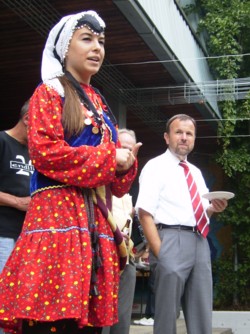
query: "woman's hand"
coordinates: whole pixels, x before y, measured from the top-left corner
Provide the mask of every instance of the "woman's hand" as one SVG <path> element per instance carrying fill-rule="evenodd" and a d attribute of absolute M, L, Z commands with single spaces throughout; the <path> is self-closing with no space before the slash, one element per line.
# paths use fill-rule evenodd
<path fill-rule="evenodd" d="M 116 169 L 118 172 L 122 172 L 128 170 L 133 164 L 135 160 L 135 158 L 132 153 L 129 149 L 118 148 L 117 150 L 116 148 L 116 159 L 117 165 Z"/>
<path fill-rule="evenodd" d="M 136 143 L 134 147 L 131 152 L 129 149 L 119 148 L 116 149 L 116 158 L 117 166 L 116 170 L 119 172 L 124 172 L 128 170 L 134 163 L 138 153 L 140 146 L 141 148 L 142 143 L 138 142 L 140 143 Z"/>

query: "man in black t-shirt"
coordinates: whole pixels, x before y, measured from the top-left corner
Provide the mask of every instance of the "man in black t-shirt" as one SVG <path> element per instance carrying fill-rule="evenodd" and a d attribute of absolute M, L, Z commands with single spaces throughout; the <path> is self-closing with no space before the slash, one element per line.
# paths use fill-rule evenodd
<path fill-rule="evenodd" d="M 29 101 L 26 101 L 21 110 L 18 123 L 12 128 L 8 130 L 0 132 L 0 274 L 8 258 L 21 231 L 26 212 L 30 201 L 30 177 L 34 170 L 28 155 L 27 138 L 27 131 L 28 113 Z"/>

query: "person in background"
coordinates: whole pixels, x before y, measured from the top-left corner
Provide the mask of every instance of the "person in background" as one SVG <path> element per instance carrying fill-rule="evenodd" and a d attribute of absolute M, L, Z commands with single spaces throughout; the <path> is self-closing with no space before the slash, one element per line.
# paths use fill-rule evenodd
<path fill-rule="evenodd" d="M 113 211 L 112 209 L 113 216 L 119 228 L 122 232 L 126 242 L 128 251 L 128 261 L 120 277 L 119 285 L 118 306 L 118 323 L 114 324 L 113 326 L 104 328 L 101 334 L 129 334 L 131 319 L 134 295 L 136 280 L 136 269 L 134 261 L 133 244 L 130 240 L 134 213 L 132 198 L 128 192 L 123 197 L 119 198 L 114 195 L 112 199 L 113 203 Z M 120 143 L 122 148 L 132 151 L 136 144 L 136 137 L 134 131 L 124 128 L 118 130 Z"/>
<path fill-rule="evenodd" d="M 2 271 L 4 266 L 14 247 L 16 241 L 21 231 L 23 225 L 24 219 L 30 200 L 30 178 L 34 169 L 29 158 L 27 143 L 27 132 L 28 114 L 29 100 L 24 103 L 21 109 L 19 116 L 19 120 L 13 128 L 0 132 L 0 274 Z M 0 334 L 4 333 L 0 328 Z"/>
<path fill-rule="evenodd" d="M 167 123 L 164 138 L 168 147 L 166 152 L 148 162 L 144 167 L 140 176 L 140 187 L 136 207 L 139 212 L 139 217 L 150 248 L 150 264 L 154 273 L 155 307 L 154 334 L 176 334 L 176 320 L 181 304 L 184 315 L 188 334 L 212 334 L 212 283 L 210 249 L 206 238 L 209 228 L 209 217 L 215 212 L 221 212 L 227 207 L 227 199 L 215 199 L 210 202 L 201 196 L 208 192 L 204 179 L 199 169 L 187 161 L 188 154 L 193 150 L 196 134 L 196 121 L 186 114 L 179 114 L 172 117 Z"/>
<path fill-rule="evenodd" d="M 28 131 L 29 152 L 35 169 L 31 183 L 31 199 L 22 230 L 15 247 L 0 276 L 0 289 L 1 301 L 0 324 L 4 329 L 25 334 L 52 334 L 101 333 L 103 326 L 112 325 L 118 321 L 117 303 L 119 274 L 126 263 L 126 246 L 122 236 L 111 215 L 112 195 L 120 197 L 128 192 L 137 172 L 137 162 L 136 157 L 139 146 L 135 146 L 133 150 L 121 148 L 118 141 L 117 123 L 103 96 L 90 83 L 91 79 L 101 68 L 105 52 L 105 23 L 95 11 L 86 11 L 63 17 L 50 31 L 43 53 L 42 62 L 42 82 L 36 89 L 30 101 Z"/>
<path fill-rule="evenodd" d="M 145 315 L 142 319 L 134 320 L 134 324 L 138 325 L 147 326 L 153 326 L 154 324 L 155 305 L 154 284 L 154 273 L 152 269 L 153 268 L 149 268 L 149 273 L 148 282 L 147 287 L 148 285 L 147 294 L 147 298 L 146 302 Z M 142 264 L 146 263 L 147 265 L 149 262 L 149 249 L 147 245 L 145 252 L 142 254 L 141 258 Z"/>

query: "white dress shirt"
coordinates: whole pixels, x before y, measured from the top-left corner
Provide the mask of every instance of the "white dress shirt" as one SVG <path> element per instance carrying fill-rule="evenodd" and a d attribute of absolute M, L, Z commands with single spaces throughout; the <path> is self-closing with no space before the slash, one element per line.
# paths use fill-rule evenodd
<path fill-rule="evenodd" d="M 143 168 L 139 179 L 140 187 L 136 207 L 137 211 L 140 208 L 146 211 L 152 215 L 156 224 L 160 223 L 170 225 L 177 225 L 196 226 L 190 195 L 185 177 L 184 170 L 179 164 L 180 160 L 167 149 L 166 152 L 150 160 Z M 190 170 L 197 185 L 200 196 L 208 192 L 205 182 L 200 170 L 195 166 L 187 162 Z M 209 201 L 201 197 L 204 210 L 206 210 L 209 205 Z"/>

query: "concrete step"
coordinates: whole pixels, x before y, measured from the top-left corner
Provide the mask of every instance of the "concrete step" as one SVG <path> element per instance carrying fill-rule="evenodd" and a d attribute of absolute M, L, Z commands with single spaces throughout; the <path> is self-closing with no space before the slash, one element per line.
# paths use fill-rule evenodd
<path fill-rule="evenodd" d="M 153 326 L 145 326 L 135 325 L 131 324 L 129 334 L 153 334 Z M 177 322 L 177 334 L 186 334 L 186 330 L 185 321 L 182 319 L 178 319 Z M 214 328 L 212 334 L 233 334 L 231 329 L 225 328 Z"/>

